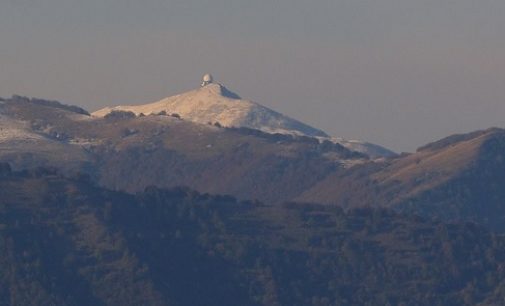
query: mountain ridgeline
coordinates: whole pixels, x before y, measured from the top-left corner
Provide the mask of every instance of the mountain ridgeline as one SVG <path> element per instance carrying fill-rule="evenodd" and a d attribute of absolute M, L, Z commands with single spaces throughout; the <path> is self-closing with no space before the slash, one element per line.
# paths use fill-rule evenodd
<path fill-rule="evenodd" d="M 171 114 L 175 113 L 189 121 L 202 124 L 215 123 L 225 127 L 244 127 L 270 133 L 298 135 L 327 139 L 339 143 L 352 150 L 364 153 L 374 158 L 394 155 L 394 153 L 380 146 L 360 141 L 350 141 L 340 138 L 331 138 L 327 133 L 275 111 L 255 102 L 243 99 L 237 94 L 229 90 L 221 84 L 204 82 L 201 88 L 163 99 L 157 102 L 139 105 L 107 107 L 93 113 L 94 116 L 103 117 L 114 111 L 121 111 L 132 112 L 137 115 L 157 114 L 163 112 Z"/>
<path fill-rule="evenodd" d="M 187 186 L 203 192 L 230 194 L 242 199 L 256 199 L 272 202 L 280 202 L 294 198 L 331 173 L 368 159 L 367 155 L 349 149 L 338 143 L 302 135 L 272 134 L 243 127 L 223 127 L 218 124 L 201 124 L 186 120 L 181 115 L 163 112 L 155 115 L 139 116 L 123 111 L 115 111 L 103 117 L 94 117 L 60 107 L 55 107 L 35 100 L 12 98 L 0 104 L 1 127 L 0 134 L 0 159 L 9 163 L 16 169 L 44 166 L 60 168 L 66 173 L 85 172 L 104 186 L 114 189 L 132 192 L 142 191 L 146 186 L 155 185 L 162 187 Z"/>
<path fill-rule="evenodd" d="M 504 231 L 503 187 L 504 131 L 496 128 L 463 135 L 455 135 L 420 148 L 416 153 L 373 158 L 330 139 L 309 137 L 305 135 L 273 133 L 237 126 L 225 127 L 215 120 L 203 125 L 179 114 L 165 111 L 153 114 L 135 113 L 116 109 L 101 117 L 92 116 L 82 109 L 37 99 L 28 99 L 17 96 L 0 102 L 0 161 L 9 162 L 16 170 L 41 166 L 54 167 L 68 174 L 85 173 L 103 187 L 135 193 L 151 185 L 167 188 L 186 186 L 204 193 L 229 194 L 243 200 L 251 199 L 272 203 L 291 201 L 323 203 L 349 208 L 360 207 L 386 207 L 450 221 L 465 220 L 481 223 L 494 230 Z M 207 96 L 207 102 L 221 99 L 213 93 L 215 83 L 188 94 L 195 102 Z M 173 99 L 181 105 L 184 94 Z M 238 100 L 234 97 L 225 97 L 227 102 Z"/>
<path fill-rule="evenodd" d="M 505 231 L 505 162 L 505 130 L 494 128 L 463 135 L 455 135 L 422 147 L 415 153 L 395 158 L 383 163 L 368 163 L 349 169 L 345 172 L 332 174 L 305 192 L 297 200 L 339 205 L 343 207 L 358 207 L 371 206 L 390 207 L 400 211 L 451 220 L 469 220 L 480 223 L 500 232 Z"/>

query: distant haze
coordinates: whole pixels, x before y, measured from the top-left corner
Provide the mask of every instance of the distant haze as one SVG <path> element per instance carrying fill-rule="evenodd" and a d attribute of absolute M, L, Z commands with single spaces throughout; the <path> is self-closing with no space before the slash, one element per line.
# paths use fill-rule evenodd
<path fill-rule="evenodd" d="M 211 72 L 217 81 L 243 96 L 337 136 L 374 142 L 398 151 L 411 151 L 422 144 L 450 134 L 496 126 L 505 128 L 505 1 L 501 0 L 280 0 L 276 1 L 216 0 L 143 0 L 1 0 L 0 5 L 0 97 L 15 94 L 53 99 L 95 110 L 107 105 L 149 103 L 199 86 L 204 73 Z"/>

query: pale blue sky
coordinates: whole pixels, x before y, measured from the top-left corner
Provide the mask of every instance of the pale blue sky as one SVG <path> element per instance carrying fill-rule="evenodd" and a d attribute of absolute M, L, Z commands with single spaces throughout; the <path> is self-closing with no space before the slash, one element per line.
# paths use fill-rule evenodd
<path fill-rule="evenodd" d="M 505 0 L 315 0 L 311 1 L 291 0 L 250 1 L 240 0 L 195 0 L 173 1 L 151 0 L 0 0 L 0 97 L 16 94 L 60 100 L 94 110 L 106 105 L 146 103 L 199 86 L 201 74 L 212 72 L 216 79 L 241 95 L 296 118 L 337 136 L 367 140 L 401 151 L 410 151 L 425 143 L 450 134 L 495 126 L 505 128 Z"/>

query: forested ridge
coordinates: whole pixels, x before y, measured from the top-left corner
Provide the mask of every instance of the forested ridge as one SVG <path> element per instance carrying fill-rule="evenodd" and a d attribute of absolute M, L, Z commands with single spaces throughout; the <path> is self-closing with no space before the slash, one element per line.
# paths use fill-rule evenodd
<path fill-rule="evenodd" d="M 134 195 L 111 191 L 96 186 L 84 175 L 69 178 L 61 176 L 54 170 L 41 168 L 22 172 L 12 172 L 4 163 L 0 168 L 0 305 L 374 305 L 502 305 L 505 295 L 505 238 L 473 223 L 445 223 L 397 213 L 390 210 L 365 208 L 346 211 L 338 207 L 289 203 L 274 206 L 261 202 L 238 201 L 232 197 L 203 194 L 184 188 L 166 190 L 153 187 Z"/>

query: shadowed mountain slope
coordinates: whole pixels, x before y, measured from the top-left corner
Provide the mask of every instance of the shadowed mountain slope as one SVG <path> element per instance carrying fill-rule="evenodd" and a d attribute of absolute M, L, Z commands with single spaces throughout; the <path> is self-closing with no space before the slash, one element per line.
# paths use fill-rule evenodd
<path fill-rule="evenodd" d="M 386 210 L 363 209 L 346 212 L 337 207 L 292 204 L 272 206 L 248 202 L 238 202 L 231 197 L 206 195 L 183 189 L 165 190 L 151 188 L 134 196 L 105 190 L 91 185 L 86 178 L 65 179 L 47 168 L 14 173 L 3 163 L 0 169 L 0 304 L 14 305 L 269 305 L 495 305 L 505 297 L 504 282 L 505 240 L 473 224 L 445 224 L 397 214 Z"/>
<path fill-rule="evenodd" d="M 489 129 L 468 134 L 452 136 L 422 147 L 416 153 L 402 156 L 383 163 L 370 163 L 350 169 L 344 173 L 335 174 L 325 179 L 298 198 L 303 201 L 311 201 L 337 204 L 345 207 L 372 206 L 390 207 L 403 211 L 409 211 L 451 220 L 458 219 L 473 220 L 501 231 L 505 230 L 505 158 L 505 131 L 501 129 Z"/>

